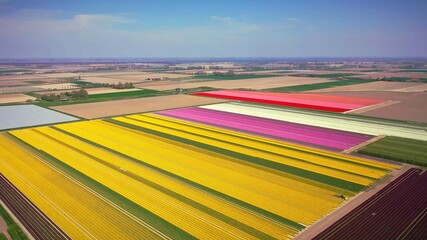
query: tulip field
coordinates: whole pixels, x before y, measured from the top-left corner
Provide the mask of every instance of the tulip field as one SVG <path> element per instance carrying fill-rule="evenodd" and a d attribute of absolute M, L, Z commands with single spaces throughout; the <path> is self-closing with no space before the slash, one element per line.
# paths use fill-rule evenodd
<path fill-rule="evenodd" d="M 372 138 L 372 136 L 368 135 L 324 128 L 288 122 L 234 113 L 194 107 L 190 108 L 176 109 L 160 112 L 160 114 L 192 121 L 243 131 L 263 136 L 276 138 L 286 141 L 293 141 L 300 144 L 312 145 L 318 147 L 324 147 L 333 150 L 344 150 L 362 143 Z"/>
<path fill-rule="evenodd" d="M 0 173 L 61 229 L 64 239 L 275 239 L 291 238 L 303 229 L 319 220 L 340 206 L 346 201 L 388 174 L 397 166 L 302 145 L 282 140 L 287 139 L 338 149 L 343 149 L 367 140 L 372 136 L 269 120 L 224 113 L 203 108 L 189 108 L 152 113 L 131 115 L 102 120 L 93 120 L 16 130 L 0 134 Z M 246 122 L 255 126 L 266 126 L 250 129 L 250 125 L 238 124 L 232 126 L 231 122 Z M 18 213 L 26 210 L 17 208 Z"/>
<path fill-rule="evenodd" d="M 203 92 L 195 93 L 195 95 L 202 96 L 228 99 L 251 102 L 291 107 L 303 108 L 317 110 L 335 112 L 344 112 L 361 108 L 385 102 L 386 100 L 370 98 L 361 98 L 344 96 L 320 94 L 294 93 L 283 93 L 273 92 L 251 91 L 226 90 L 221 90 L 217 91 Z"/>

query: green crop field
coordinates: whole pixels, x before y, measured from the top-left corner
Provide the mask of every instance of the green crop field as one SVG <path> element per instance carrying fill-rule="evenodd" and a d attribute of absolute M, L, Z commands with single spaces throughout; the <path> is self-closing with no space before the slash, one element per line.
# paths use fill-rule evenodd
<path fill-rule="evenodd" d="M 193 77 L 193 79 L 198 80 L 220 81 L 223 80 L 231 80 L 250 79 L 262 78 L 271 77 L 275 77 L 278 75 L 266 74 L 240 74 L 238 75 L 197 75 Z"/>
<path fill-rule="evenodd" d="M 3 74 L 7 73 L 11 73 L 26 72 L 31 72 L 31 70 L 15 69 L 4 69 L 0 70 L 0 75 Z"/>
<path fill-rule="evenodd" d="M 426 72 L 427 74 L 427 69 L 413 69 L 409 70 L 404 70 L 400 72 L 418 72 L 422 73 Z"/>
<path fill-rule="evenodd" d="M 360 150 L 357 152 L 364 154 L 398 161 L 422 166 L 427 167 L 427 142 L 423 141 L 409 139 L 396 137 L 387 137 L 375 142 Z"/>
<path fill-rule="evenodd" d="M 313 90 L 328 88 L 340 86 L 352 85 L 357 84 L 373 82 L 370 80 L 354 79 L 350 79 L 348 80 L 342 80 L 331 82 L 318 83 L 301 85 L 295 86 L 283 87 L 266 89 L 266 90 L 280 92 L 297 92 Z"/>

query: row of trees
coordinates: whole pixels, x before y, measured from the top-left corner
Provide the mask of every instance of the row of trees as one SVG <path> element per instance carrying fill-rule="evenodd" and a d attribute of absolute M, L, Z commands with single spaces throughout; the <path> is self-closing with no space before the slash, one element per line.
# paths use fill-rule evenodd
<path fill-rule="evenodd" d="M 88 93 L 86 90 L 82 89 L 78 90 L 77 90 L 69 92 L 65 92 L 58 94 L 51 94 L 41 95 L 40 99 L 47 101 L 63 101 L 74 100 L 87 99 L 88 97 Z"/>
<path fill-rule="evenodd" d="M 123 83 L 119 82 L 118 84 L 113 84 L 112 88 L 119 89 L 129 89 L 134 88 L 133 84 L 130 82 Z"/>

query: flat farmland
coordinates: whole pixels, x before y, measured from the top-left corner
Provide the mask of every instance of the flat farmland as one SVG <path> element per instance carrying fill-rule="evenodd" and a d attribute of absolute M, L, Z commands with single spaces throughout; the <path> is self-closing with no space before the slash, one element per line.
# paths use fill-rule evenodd
<path fill-rule="evenodd" d="M 207 87 L 219 88 L 228 89 L 236 89 L 240 88 L 251 89 L 260 89 L 282 87 L 287 86 L 291 86 L 325 82 L 329 82 L 333 80 L 321 78 L 295 77 L 268 77 L 266 78 L 245 79 L 239 80 L 208 81 L 188 82 L 168 82 L 171 84 L 165 84 L 160 81 L 155 83 L 159 85 L 154 85 L 151 83 L 147 85 L 141 84 L 137 86 L 139 87 L 157 90 L 170 90 L 178 88 L 195 88 L 204 86 Z"/>
<path fill-rule="evenodd" d="M 201 105 L 224 102 L 229 100 L 225 100 L 217 99 L 185 95 L 172 95 L 170 96 L 164 96 L 122 100 L 101 102 L 81 104 L 52 107 L 52 109 L 84 118 L 89 119 L 106 117 L 127 114 L 162 110 L 176 108 Z"/>
<path fill-rule="evenodd" d="M 362 75 L 358 76 L 358 77 L 366 79 L 381 79 L 385 77 L 386 78 L 410 78 L 408 79 L 415 78 L 427 78 L 427 73 L 423 72 L 364 72 L 366 73 L 362 73 Z"/>
<path fill-rule="evenodd" d="M 34 100 L 37 98 L 20 93 L 16 93 L 18 94 L 0 94 L 0 104 L 10 103 L 19 102 L 24 102 L 28 100 Z"/>
<path fill-rule="evenodd" d="M 87 91 L 89 95 L 94 94 L 114 93 L 121 92 L 139 91 L 141 89 L 136 88 L 128 89 L 123 89 L 105 88 L 86 88 L 85 90 Z"/>
<path fill-rule="evenodd" d="M 0 130 L 33 126 L 63 122 L 74 121 L 78 118 L 73 117 L 47 109 L 33 105 L 17 105 L 15 106 L 0 106 Z"/>
<path fill-rule="evenodd" d="M 129 82 L 136 83 L 140 82 L 149 81 L 148 78 L 153 79 L 153 78 L 166 79 L 170 79 L 188 77 L 191 75 L 179 74 L 157 73 L 151 73 L 135 72 L 131 73 L 120 75 L 118 73 L 110 74 L 85 75 L 82 75 L 81 79 L 84 81 L 94 83 L 117 84 L 120 82 L 124 83 L 125 82 Z"/>
<path fill-rule="evenodd" d="M 427 92 L 417 92 L 413 93 L 407 92 L 386 92 L 374 91 L 370 92 L 354 91 L 348 92 L 333 92 L 334 95 L 361 97 L 374 97 L 396 101 L 397 103 L 389 105 L 384 106 L 380 108 L 364 111 L 351 113 L 353 114 L 376 117 L 408 121 L 416 122 L 427 123 L 427 111 L 425 111 L 425 104 L 427 101 Z"/>
<path fill-rule="evenodd" d="M 417 140 L 400 138 L 396 137 L 386 137 L 368 145 L 357 152 L 372 156 L 384 158 L 416 165 L 427 167 L 427 141 L 421 141 Z"/>
<path fill-rule="evenodd" d="M 100 238 L 181 239 L 289 239 L 305 228 L 343 204 L 345 200 L 336 196 L 340 194 L 350 198 L 385 176 L 397 166 L 296 145 L 243 133 L 152 114 L 137 114 L 105 120 L 95 120 L 12 131 L 0 137 L 0 172 L 10 180 L 70 237 L 76 239 Z M 20 155 L 11 155 L 7 149 L 14 149 Z M 71 214 L 77 210 L 80 214 Z"/>
<path fill-rule="evenodd" d="M 427 172 L 424 170 L 412 168 L 377 193 L 317 236 L 312 239 L 426 239 L 427 237 Z"/>
<path fill-rule="evenodd" d="M 374 98 L 347 97 L 336 95 L 329 95 L 302 93 L 281 93 L 275 92 L 253 91 L 225 90 L 221 90 L 217 91 L 201 92 L 194 93 L 195 95 L 227 99 L 250 102 L 260 103 L 270 105 L 276 105 L 290 107 L 302 108 L 325 111 L 336 112 L 344 112 L 361 108 L 385 102 L 385 100 Z"/>
<path fill-rule="evenodd" d="M 244 115 L 201 108 L 194 107 L 192 108 L 187 108 L 168 110 L 157 113 L 159 114 L 202 123 L 245 132 L 266 137 L 275 138 L 285 141 L 293 141 L 297 143 L 310 146 L 311 145 L 337 151 L 341 151 L 358 145 L 372 138 L 372 136 L 347 132 L 292 123 Z"/>
<path fill-rule="evenodd" d="M 378 136 L 381 135 L 394 136 L 418 140 L 427 141 L 427 126 L 417 126 L 400 122 L 391 121 L 353 116 L 343 114 L 297 109 L 283 108 L 271 106 L 263 106 L 244 103 L 229 102 L 231 103 L 223 103 L 201 106 L 203 108 L 240 114 L 284 121 L 308 125 L 340 130 Z"/>
<path fill-rule="evenodd" d="M 333 87 L 309 91 L 310 92 L 334 92 L 355 91 L 386 91 L 409 92 L 423 92 L 427 90 L 427 84 L 422 83 L 404 82 L 394 82 L 378 81 L 374 81 L 376 82 L 362 83 L 354 85 Z"/>
<path fill-rule="evenodd" d="M 61 83 L 57 84 L 49 84 L 39 85 L 35 86 L 35 87 L 43 89 L 54 89 L 52 90 L 61 89 L 72 89 L 79 88 L 79 86 L 75 84 L 69 83 Z"/>

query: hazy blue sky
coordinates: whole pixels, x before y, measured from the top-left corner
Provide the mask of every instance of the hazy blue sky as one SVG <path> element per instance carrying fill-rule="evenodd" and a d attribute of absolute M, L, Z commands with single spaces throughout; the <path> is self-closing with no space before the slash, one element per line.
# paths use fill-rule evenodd
<path fill-rule="evenodd" d="M 214 0 L 184 0 L 180 1 L 152 0 L 122 0 L 118 1 L 100 0 L 0 0 L 0 58 L 33 57 L 318 57 L 322 56 L 345 57 L 427 57 L 427 0 L 366 0 L 360 1 L 334 0 Z"/>

